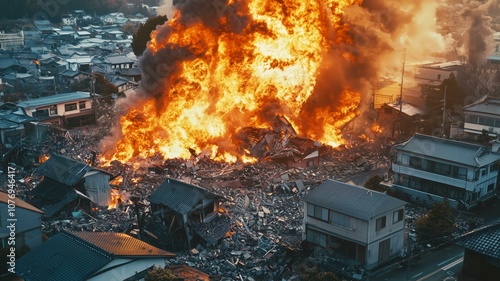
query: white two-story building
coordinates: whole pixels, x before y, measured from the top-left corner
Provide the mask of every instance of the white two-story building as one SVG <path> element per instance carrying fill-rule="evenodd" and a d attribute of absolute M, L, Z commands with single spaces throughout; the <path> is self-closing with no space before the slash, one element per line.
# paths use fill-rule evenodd
<path fill-rule="evenodd" d="M 405 202 L 382 193 L 333 180 L 327 180 L 304 196 L 304 225 L 303 239 L 325 250 L 328 255 L 365 266 L 369 270 L 401 254 L 404 244 L 404 230 Z"/>
<path fill-rule="evenodd" d="M 500 153 L 492 151 L 489 147 L 419 134 L 415 134 L 411 139 L 395 146 L 397 153 L 397 159 L 391 164 L 394 175 L 393 188 L 406 193 L 414 199 L 431 204 L 447 199 L 451 207 L 467 209 L 495 196 L 497 187 L 497 181 L 500 159 Z"/>
<path fill-rule="evenodd" d="M 73 92 L 67 93 L 53 95 L 19 102 L 17 105 L 25 110 L 26 114 L 46 123 L 52 123 L 67 128 L 71 128 L 95 124 L 95 113 L 92 107 L 91 97 L 89 92 Z"/>
<path fill-rule="evenodd" d="M 500 98 L 494 97 L 485 96 L 473 103 L 462 108 L 464 112 L 465 117 L 464 128 L 464 132 L 470 133 L 472 134 L 481 135 L 484 129 L 491 136 L 495 136 L 500 135 Z"/>

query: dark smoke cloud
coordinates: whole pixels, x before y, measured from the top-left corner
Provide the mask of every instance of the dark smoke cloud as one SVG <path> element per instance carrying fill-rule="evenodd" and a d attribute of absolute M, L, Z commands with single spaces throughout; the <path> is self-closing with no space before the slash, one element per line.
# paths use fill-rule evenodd
<path fill-rule="evenodd" d="M 345 88 L 358 92 L 365 93 L 360 109 L 361 113 L 369 104 L 372 87 L 381 76 L 400 77 L 401 73 L 401 58 L 404 48 L 411 48 L 416 55 L 423 58 L 438 57 L 444 57 L 449 44 L 446 38 L 433 31 L 435 27 L 432 22 L 435 16 L 437 4 L 432 0 L 407 1 L 403 2 L 394 0 L 373 0 L 365 1 L 359 6 L 354 6 L 347 8 L 342 22 L 346 27 L 337 30 L 332 36 L 337 43 L 330 53 L 326 56 L 318 77 L 314 94 L 305 106 L 301 116 L 305 125 L 317 122 L 314 112 L 321 108 L 329 112 L 340 112 L 339 101 Z M 353 41 L 346 39 L 339 42 L 339 38 L 349 38 Z M 345 59 L 345 53 L 350 55 L 350 59 Z"/>
<path fill-rule="evenodd" d="M 482 3 L 477 1 L 470 2 L 462 12 L 462 16 L 466 19 L 465 42 L 465 46 L 469 63 L 474 66 L 478 66 L 484 63 L 487 57 L 490 53 L 492 49 L 492 36 L 494 32 L 491 26 L 492 19 L 490 15 L 492 11 L 497 10 L 500 4 L 500 0 L 488 0 Z"/>

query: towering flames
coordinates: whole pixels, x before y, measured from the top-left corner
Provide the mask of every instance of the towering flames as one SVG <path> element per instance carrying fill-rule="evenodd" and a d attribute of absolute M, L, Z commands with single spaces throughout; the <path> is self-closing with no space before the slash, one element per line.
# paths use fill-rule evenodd
<path fill-rule="evenodd" d="M 270 127 L 272 119 L 277 115 L 283 115 L 292 123 L 299 134 L 332 145 L 341 144 L 340 128 L 356 116 L 364 85 L 349 77 L 363 77 L 373 70 L 373 62 L 383 48 L 394 50 L 386 43 L 377 43 L 379 35 L 366 28 L 361 37 L 353 35 L 356 25 L 348 23 L 345 10 L 352 9 L 354 17 L 370 19 L 364 15 L 361 0 L 281 0 L 277 1 L 259 0 L 199 0 L 184 2 L 169 21 L 152 33 L 152 39 L 140 61 L 143 71 L 142 87 L 133 98 L 126 100 L 121 105 L 126 113 L 121 117 L 119 129 L 111 141 L 103 142 L 104 160 L 127 161 L 135 157 L 143 158 L 156 154 L 169 158 L 190 156 L 189 148 L 199 151 L 209 149 L 213 157 L 226 160 L 235 160 L 244 155 L 233 139 L 239 129 L 246 127 Z M 387 13 L 385 18 L 376 19 L 383 30 L 395 29 Z M 376 4 L 376 8 L 389 12 L 392 7 Z M 363 43 L 371 40 L 370 50 Z M 419 9 L 421 5 L 408 4 Z M 401 4 L 395 0 L 394 7 Z"/>

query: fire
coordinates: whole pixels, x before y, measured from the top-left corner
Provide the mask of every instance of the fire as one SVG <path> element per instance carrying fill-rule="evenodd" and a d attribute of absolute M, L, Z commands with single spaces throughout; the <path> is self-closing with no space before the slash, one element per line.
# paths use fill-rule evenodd
<path fill-rule="evenodd" d="M 49 158 L 49 156 L 45 154 L 39 157 L 39 162 L 40 164 L 46 162 Z"/>
<path fill-rule="evenodd" d="M 346 7 L 358 4 L 362 1 L 350 0 L 339 1 L 329 0 L 304 1 L 296 0 L 273 1 L 261 0 L 222 0 L 206 1 L 202 0 L 188 3 L 163 26 L 154 31 L 142 60 L 144 90 L 155 97 L 134 104 L 132 109 L 120 119 L 121 134 L 115 148 L 105 147 L 103 162 L 124 161 L 160 154 L 167 158 L 188 158 L 192 156 L 187 148 L 200 152 L 208 149 L 213 159 L 231 162 L 238 161 L 248 162 L 257 161 L 235 144 L 236 133 L 244 127 L 269 128 L 273 117 L 277 115 L 285 116 L 301 136 L 309 137 L 333 146 L 343 144 L 341 129 L 356 116 L 361 94 L 345 86 L 341 91 L 317 89 L 317 77 L 321 74 L 321 67 L 326 57 L 334 51 L 332 46 L 339 43 L 353 44 L 347 33 L 348 27 L 341 20 Z M 356 56 L 345 51 L 336 50 L 339 58 L 347 63 L 356 62 Z"/>
<path fill-rule="evenodd" d="M 124 201 L 124 197 L 123 199 L 122 196 L 117 190 L 113 189 L 111 189 L 111 200 L 109 204 L 108 205 L 108 210 L 116 209 L 119 204 L 119 203 Z"/>
<path fill-rule="evenodd" d="M 374 132 L 378 133 L 382 133 L 383 131 L 381 126 L 375 123 L 375 124 L 372 125 L 371 130 Z"/>

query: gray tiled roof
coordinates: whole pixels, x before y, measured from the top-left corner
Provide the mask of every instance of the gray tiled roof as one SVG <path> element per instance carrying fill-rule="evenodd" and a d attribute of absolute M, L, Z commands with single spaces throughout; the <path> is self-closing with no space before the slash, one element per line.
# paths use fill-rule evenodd
<path fill-rule="evenodd" d="M 409 152 L 434 158 L 471 166 L 480 167 L 493 163 L 496 161 L 500 160 L 500 154 L 493 152 L 484 146 L 442 138 L 420 134 L 416 134 L 406 142 L 394 146 L 396 150 Z"/>
<path fill-rule="evenodd" d="M 455 243 L 460 246 L 472 251 L 477 252 L 496 259 L 500 259 L 500 221 L 496 221 L 498 222 L 492 224 L 470 232 L 458 238 Z"/>
<path fill-rule="evenodd" d="M 367 221 L 372 218 L 393 209 L 402 208 L 406 203 L 403 201 L 383 193 L 367 189 L 363 187 L 352 185 L 334 180 L 329 179 L 325 181 L 316 188 L 304 196 L 304 201 L 325 208 L 363 220 Z"/>
<path fill-rule="evenodd" d="M 209 192 L 203 188 L 189 184 L 184 182 L 169 178 L 150 195 L 150 203 L 160 204 L 164 205 L 181 214 L 186 214 L 205 198 L 218 198 L 221 197 Z"/>
<path fill-rule="evenodd" d="M 111 254 L 83 240 L 65 232 L 60 232 L 49 239 L 36 248 L 31 250 L 19 259 L 16 264 L 16 273 L 22 277 L 27 281 L 81 281 L 89 279 L 95 272 L 114 259 Z"/>
<path fill-rule="evenodd" d="M 80 100 L 85 99 L 90 99 L 90 92 L 72 92 L 70 93 L 66 93 L 53 95 L 24 101 L 18 102 L 18 106 L 26 108 L 34 107 L 33 108 L 44 106 L 60 104 L 68 102 Z"/>
<path fill-rule="evenodd" d="M 462 108 L 466 112 L 471 112 L 486 113 L 496 115 L 500 115 L 500 98 L 485 96 L 482 97 L 482 98 L 475 102 L 471 104 L 464 107 Z"/>
<path fill-rule="evenodd" d="M 403 207 L 406 203 L 403 201 L 385 194 L 360 187 L 329 179 L 324 182 L 304 196 L 304 201 L 316 205 L 366 221 L 390 210 Z"/>

